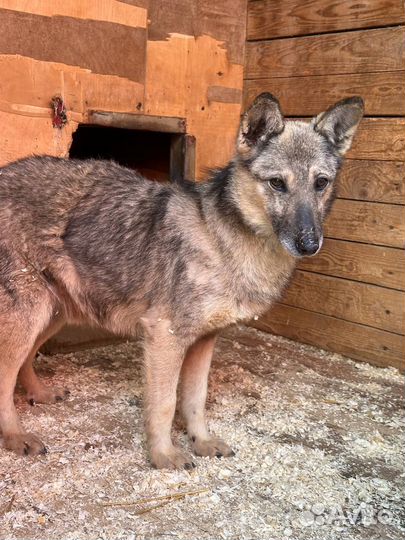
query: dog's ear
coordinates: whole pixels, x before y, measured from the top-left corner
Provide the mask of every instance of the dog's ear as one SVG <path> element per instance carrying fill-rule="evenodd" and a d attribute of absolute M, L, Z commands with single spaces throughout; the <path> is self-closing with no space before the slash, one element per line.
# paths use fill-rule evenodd
<path fill-rule="evenodd" d="M 248 110 L 242 116 L 237 142 L 237 150 L 240 155 L 245 158 L 252 157 L 257 149 L 261 147 L 269 138 L 282 132 L 284 125 L 284 119 L 277 99 L 271 93 L 263 93 L 258 95 Z"/>
<path fill-rule="evenodd" d="M 360 97 L 356 96 L 341 100 L 324 112 L 315 117 L 312 122 L 315 131 L 325 136 L 336 148 L 338 153 L 341 155 L 345 154 L 350 148 L 355 133 L 364 113 L 364 100 Z"/>

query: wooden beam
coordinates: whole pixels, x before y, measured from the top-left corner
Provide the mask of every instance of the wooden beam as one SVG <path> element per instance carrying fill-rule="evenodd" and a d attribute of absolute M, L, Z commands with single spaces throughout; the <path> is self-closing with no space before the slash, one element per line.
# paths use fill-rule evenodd
<path fill-rule="evenodd" d="M 171 140 L 170 157 L 170 180 L 173 182 L 185 180 L 194 181 L 195 179 L 195 137 L 187 135 L 173 135 Z"/>
<path fill-rule="evenodd" d="M 114 127 L 146 131 L 151 131 L 167 133 L 186 133 L 186 118 L 157 116 L 129 113 L 123 113 L 104 111 L 95 111 L 91 110 L 88 115 L 88 123 L 103 126 Z"/>

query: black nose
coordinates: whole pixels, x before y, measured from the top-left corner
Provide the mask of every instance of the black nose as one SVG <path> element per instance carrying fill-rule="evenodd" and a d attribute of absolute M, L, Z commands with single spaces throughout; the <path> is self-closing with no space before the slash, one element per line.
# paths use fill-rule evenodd
<path fill-rule="evenodd" d="M 319 241 L 316 237 L 312 236 L 304 236 L 296 238 L 295 245 L 297 250 L 299 254 L 304 256 L 307 255 L 313 255 L 318 251 L 319 247 Z"/>

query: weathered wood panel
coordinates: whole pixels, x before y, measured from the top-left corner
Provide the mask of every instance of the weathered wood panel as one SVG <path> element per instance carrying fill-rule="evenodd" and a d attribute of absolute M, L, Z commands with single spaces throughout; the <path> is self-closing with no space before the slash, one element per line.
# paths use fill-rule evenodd
<path fill-rule="evenodd" d="M 247 45 L 245 65 L 244 104 L 245 108 L 260 92 L 269 91 L 279 98 L 285 116 L 300 119 L 312 117 L 344 97 L 360 94 L 365 100 L 365 115 L 343 167 L 338 182 L 338 198 L 325 225 L 325 243 L 319 255 L 300 262 L 297 274 L 283 301 L 291 305 L 279 304 L 254 326 L 379 365 L 393 365 L 404 368 L 405 344 L 404 333 L 405 287 L 405 174 L 405 7 L 401 0 L 332 1 L 312 0 L 303 3 L 296 0 L 250 0 L 248 4 Z"/>
<path fill-rule="evenodd" d="M 341 239 L 378 245 L 401 248 L 405 247 L 405 215 L 404 208 L 399 205 L 391 205 L 383 203 L 373 203 L 358 201 L 338 199 L 335 202 L 330 215 L 325 224 L 325 236 L 337 239 Z"/>
<path fill-rule="evenodd" d="M 398 204 L 405 204 L 405 163 L 392 161 L 383 161 L 353 160 L 349 159 L 345 161 L 338 180 L 338 196 L 342 198 Z"/>
<path fill-rule="evenodd" d="M 399 71 L 404 70 L 405 56 L 405 49 L 404 42 L 405 32 L 403 27 L 389 28 L 320 35 L 311 37 L 295 38 L 258 42 L 247 42 L 246 47 L 246 66 L 245 79 L 255 79 L 273 77 L 287 77 L 376 72 Z"/>
<path fill-rule="evenodd" d="M 292 281 L 281 301 L 284 304 L 311 310 L 316 312 L 392 332 L 405 335 L 405 296 L 403 292 L 367 284 L 336 278 L 299 270 Z"/>
<path fill-rule="evenodd" d="M 306 270 L 332 276 L 339 277 L 400 290 L 405 290 L 405 251 L 400 249 L 376 246 L 361 243 L 347 242 L 342 240 L 326 239 L 318 256 L 304 259 L 297 267 L 302 270 Z"/>
<path fill-rule="evenodd" d="M 103 21 L 78 19 L 70 17 L 56 16 L 52 17 L 37 15 L 9 10 L 0 9 L 1 30 L 0 35 L 0 53 L 5 54 L 25 56 L 49 62 L 56 62 L 88 69 L 95 73 L 121 76 L 137 82 L 144 83 L 145 73 L 146 28 L 132 27 Z"/>
<path fill-rule="evenodd" d="M 353 145 L 346 157 L 357 159 L 366 159 L 405 161 L 405 118 L 364 118 L 361 123 L 354 139 Z"/>
<path fill-rule="evenodd" d="M 272 39 L 278 37 L 293 36 L 362 28 L 385 26 L 399 24 L 405 22 L 404 3 L 400 0 L 352 0 L 325 2 L 325 0 L 313 0 L 303 2 L 299 0 L 251 0 L 248 4 L 247 38 L 251 40 L 260 39 Z"/>
<path fill-rule="evenodd" d="M 289 306 L 277 304 L 263 317 L 257 321 L 252 321 L 252 325 L 260 329 L 287 337 L 294 340 L 320 347 L 346 355 L 352 358 L 372 363 L 378 366 L 392 366 L 405 370 L 405 341 L 403 336 L 380 330 L 307 310 Z"/>
<path fill-rule="evenodd" d="M 255 97 L 262 92 L 270 92 L 279 97 L 284 114 L 288 116 L 313 116 L 326 109 L 341 98 L 357 95 L 365 96 L 365 114 L 373 116 L 399 116 L 405 114 L 405 71 L 396 72 L 348 74 L 342 75 L 326 75 L 299 77 L 290 77 L 286 78 L 274 77 L 262 79 L 254 79 L 245 81 L 244 94 L 244 101 L 245 107 L 252 102 Z"/>

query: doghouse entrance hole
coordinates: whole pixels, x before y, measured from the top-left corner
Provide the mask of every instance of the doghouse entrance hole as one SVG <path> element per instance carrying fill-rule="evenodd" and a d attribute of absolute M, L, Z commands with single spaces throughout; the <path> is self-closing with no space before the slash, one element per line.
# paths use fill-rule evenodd
<path fill-rule="evenodd" d="M 186 133 L 186 119 L 177 117 L 166 117 L 128 113 L 120 113 L 105 111 L 88 111 L 88 123 L 80 125 L 74 134 L 69 154 L 71 158 L 85 159 L 87 158 L 112 159 L 125 166 L 135 169 L 148 178 L 161 181 L 178 181 L 184 179 L 195 180 L 195 137 Z"/>
<path fill-rule="evenodd" d="M 89 124 L 81 124 L 73 135 L 73 139 L 69 153 L 69 158 L 86 159 L 91 158 L 112 160 L 124 166 L 137 170 L 144 176 L 153 180 L 166 181 L 170 180 L 170 155 L 172 134 L 150 131 L 146 131 L 100 126 Z"/>

